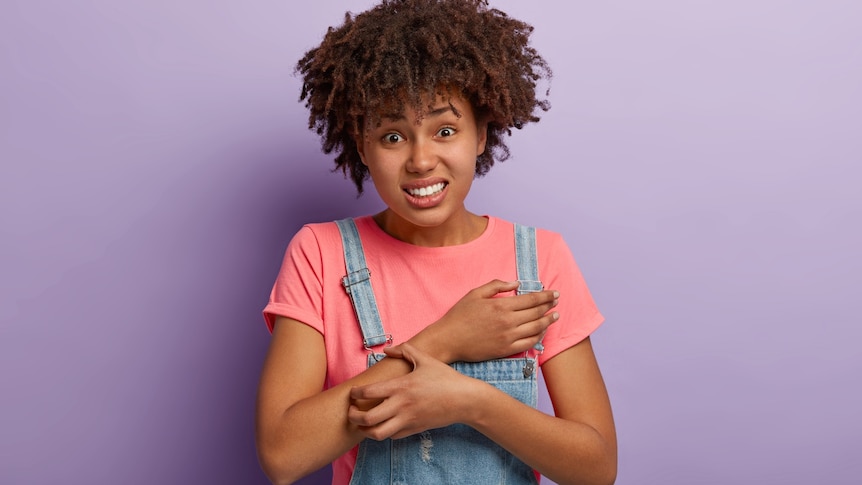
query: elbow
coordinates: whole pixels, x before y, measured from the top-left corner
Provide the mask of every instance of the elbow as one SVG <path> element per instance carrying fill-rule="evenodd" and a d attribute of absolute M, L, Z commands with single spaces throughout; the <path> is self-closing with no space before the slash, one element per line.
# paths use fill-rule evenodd
<path fill-rule="evenodd" d="M 614 485 L 617 477 L 617 471 L 618 469 L 616 452 L 608 454 L 597 469 L 596 485 Z"/>
<path fill-rule="evenodd" d="M 607 450 L 596 469 L 596 485 L 614 485 L 617 477 L 618 467 L 618 462 L 616 448 L 615 444 Z"/>
<path fill-rule="evenodd" d="M 618 468 L 618 452 L 616 438 L 615 434 L 611 434 L 609 439 L 603 440 L 603 445 L 596 450 L 594 472 L 592 483 L 596 485 L 614 485 L 617 478 Z"/>
<path fill-rule="evenodd" d="M 294 482 L 282 465 L 274 460 L 265 453 L 259 449 L 258 454 L 258 460 L 263 472 L 273 485 L 286 485 Z"/>
<path fill-rule="evenodd" d="M 307 475 L 314 470 L 306 470 L 302 463 L 297 459 L 296 454 L 285 450 L 277 450 L 258 443 L 258 460 L 262 470 L 273 485 L 288 485 L 297 481 Z"/>
<path fill-rule="evenodd" d="M 259 460 L 264 473 L 273 485 L 288 485 L 294 483 L 304 476 L 306 474 L 298 473 L 295 467 L 285 466 L 281 463 L 277 464 L 260 458 Z"/>
<path fill-rule="evenodd" d="M 545 475 L 561 485 L 614 485 L 617 477 L 616 459 L 610 458 L 606 460 L 585 462 L 581 462 L 581 465 L 573 467 L 560 475 L 555 476 L 549 473 Z"/>
<path fill-rule="evenodd" d="M 594 455 L 588 460 L 581 462 L 581 465 L 570 469 L 571 474 L 557 478 L 549 477 L 561 484 L 576 485 L 614 485 L 617 478 L 617 457 L 615 452 L 608 452 Z"/>
<path fill-rule="evenodd" d="M 617 477 L 617 469 L 616 465 L 608 467 L 602 474 L 596 484 L 605 485 L 614 485 Z"/>
<path fill-rule="evenodd" d="M 594 466 L 590 471 L 588 475 L 582 475 L 561 480 L 557 483 L 561 484 L 565 483 L 573 485 L 614 485 L 617 477 L 617 468 L 615 464 L 603 463 L 604 464 Z"/>

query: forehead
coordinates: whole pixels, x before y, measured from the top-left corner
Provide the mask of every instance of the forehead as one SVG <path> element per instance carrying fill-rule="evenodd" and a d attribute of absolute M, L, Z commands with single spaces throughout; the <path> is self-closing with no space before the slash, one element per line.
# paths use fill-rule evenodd
<path fill-rule="evenodd" d="M 367 119 L 375 124 L 385 120 L 412 120 L 419 124 L 426 118 L 433 118 L 450 112 L 459 118 L 465 117 L 473 119 L 473 110 L 471 105 L 464 97 L 459 94 L 443 92 L 432 95 L 424 95 L 419 102 L 412 101 L 405 96 L 388 99 L 381 103 L 381 108 L 376 112 L 369 115 Z"/>

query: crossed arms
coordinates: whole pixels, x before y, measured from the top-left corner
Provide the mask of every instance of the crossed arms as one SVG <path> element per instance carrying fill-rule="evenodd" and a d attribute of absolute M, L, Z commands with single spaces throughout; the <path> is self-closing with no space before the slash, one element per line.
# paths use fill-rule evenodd
<path fill-rule="evenodd" d="M 274 484 L 291 483 L 329 463 L 365 439 L 397 438 L 459 422 L 472 426 L 546 476 L 561 484 L 613 484 L 616 473 L 616 436 L 607 393 L 588 338 L 548 360 L 541 368 L 556 416 L 533 409 L 484 382 L 464 376 L 446 364 L 457 361 L 480 361 L 513 355 L 531 348 L 559 316 L 552 310 L 560 297 L 554 290 L 495 298 L 497 294 L 514 290 L 518 284 L 494 280 L 467 293 L 443 317 L 403 344 L 386 351 L 389 357 L 342 384 L 322 391 L 326 374 L 326 357 L 322 334 L 302 323 L 285 317 L 277 319 L 262 373 L 258 394 L 256 424 L 257 447 L 261 465 Z"/>

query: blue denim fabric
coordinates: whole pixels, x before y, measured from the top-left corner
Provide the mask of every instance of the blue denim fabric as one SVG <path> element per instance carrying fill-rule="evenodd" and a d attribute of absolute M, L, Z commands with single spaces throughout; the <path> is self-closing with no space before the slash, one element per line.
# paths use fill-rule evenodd
<path fill-rule="evenodd" d="M 363 341 L 366 349 L 392 341 L 391 337 L 385 334 L 379 314 L 370 278 L 370 272 L 367 267 L 361 242 L 356 226 L 352 218 L 336 221 L 342 240 L 347 272 L 347 276 L 343 276 L 342 283 L 350 298 L 363 332 Z"/>
<path fill-rule="evenodd" d="M 351 484 L 447 484 L 466 483 L 478 485 L 515 484 L 534 485 L 538 483 L 532 469 L 516 457 L 471 427 L 461 424 L 455 424 L 443 428 L 433 429 L 397 440 L 388 439 L 380 441 L 365 439 L 360 444 Z M 387 342 L 374 298 L 358 233 L 352 219 L 338 221 L 343 241 L 348 275 L 343 282 L 351 296 L 365 342 L 379 341 L 365 348 Z M 491 360 L 480 362 L 456 362 L 450 365 L 462 374 L 485 381 L 533 408 L 537 406 L 537 378 L 534 369 L 536 359 L 528 351 L 523 357 Z M 542 290 L 542 284 L 538 281 L 535 242 L 535 229 L 516 225 L 516 255 L 518 260 L 519 294 Z M 371 352 L 368 356 L 368 367 L 384 358 L 385 354 Z M 383 340 L 372 338 L 383 335 Z"/>
<path fill-rule="evenodd" d="M 538 262 L 536 244 L 536 228 L 515 224 L 515 239 L 517 270 L 518 279 L 520 284 L 516 294 L 522 294 L 541 291 L 545 288 L 538 278 Z M 544 349 L 541 340 L 535 344 L 534 349 L 537 353 L 541 353 Z"/>

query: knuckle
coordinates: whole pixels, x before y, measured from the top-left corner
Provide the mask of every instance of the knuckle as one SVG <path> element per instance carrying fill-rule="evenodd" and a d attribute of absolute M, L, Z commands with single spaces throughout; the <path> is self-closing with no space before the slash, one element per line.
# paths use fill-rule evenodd
<path fill-rule="evenodd" d="M 363 414 L 363 415 L 357 417 L 355 420 L 360 426 L 369 426 L 373 425 L 373 421 L 367 414 Z"/>

